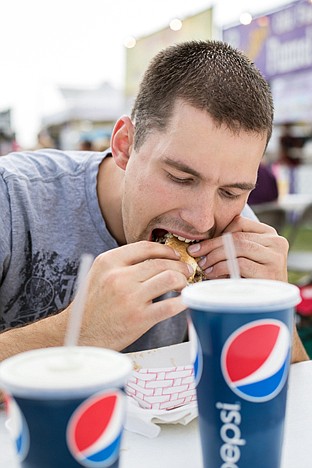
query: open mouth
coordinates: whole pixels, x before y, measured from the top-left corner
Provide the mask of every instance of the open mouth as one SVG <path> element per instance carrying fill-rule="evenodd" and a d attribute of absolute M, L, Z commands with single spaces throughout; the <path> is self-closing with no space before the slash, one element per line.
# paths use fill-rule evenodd
<path fill-rule="evenodd" d="M 152 234 L 152 241 L 160 243 L 165 244 L 171 247 L 180 253 L 182 261 L 191 265 L 194 271 L 194 274 L 188 278 L 188 283 L 193 283 L 201 281 L 204 279 L 204 275 L 202 269 L 198 266 L 197 261 L 200 259 L 196 259 L 188 254 L 187 247 L 192 243 L 198 242 L 197 240 L 193 240 L 178 236 L 167 231 L 160 229 L 155 229 Z"/>
<path fill-rule="evenodd" d="M 178 240 L 186 243 L 189 244 L 199 242 L 196 240 L 188 239 L 174 234 L 162 229 L 154 229 L 152 233 L 152 241 L 157 242 L 163 244 L 165 244 L 167 239 L 174 237 L 178 239 Z"/>

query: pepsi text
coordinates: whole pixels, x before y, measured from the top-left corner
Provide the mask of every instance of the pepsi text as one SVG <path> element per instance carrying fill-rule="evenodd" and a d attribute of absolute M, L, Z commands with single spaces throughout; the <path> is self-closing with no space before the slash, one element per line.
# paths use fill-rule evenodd
<path fill-rule="evenodd" d="M 220 449 L 220 456 L 223 463 L 220 468 L 238 468 L 237 462 L 240 460 L 241 453 L 240 452 L 240 447 L 246 444 L 246 440 L 242 439 L 240 427 L 241 419 L 241 405 L 238 403 L 234 404 L 217 402 L 216 407 L 220 412 L 219 414 L 222 425 L 220 429 L 220 435 L 223 443 Z"/>

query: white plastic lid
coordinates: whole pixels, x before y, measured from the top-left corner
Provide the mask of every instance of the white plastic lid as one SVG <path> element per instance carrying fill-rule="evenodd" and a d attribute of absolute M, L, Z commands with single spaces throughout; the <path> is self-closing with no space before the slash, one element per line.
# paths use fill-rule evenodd
<path fill-rule="evenodd" d="M 61 395 L 75 396 L 87 394 L 94 390 L 106 388 L 123 386 L 130 375 L 132 368 L 132 362 L 128 357 L 115 351 L 102 348 L 77 346 L 78 347 L 54 347 L 29 351 L 16 355 L 5 360 L 0 365 L 0 386 L 14 395 L 19 396 L 31 396 L 45 398 L 55 395 L 57 399 Z"/>
<path fill-rule="evenodd" d="M 299 288 L 294 285 L 280 281 L 256 279 L 220 279 L 218 280 L 208 280 L 185 287 L 182 291 L 182 299 L 185 305 L 194 309 L 230 312 L 259 310 L 264 312 L 269 311 L 275 311 L 293 307 L 301 301 Z"/>

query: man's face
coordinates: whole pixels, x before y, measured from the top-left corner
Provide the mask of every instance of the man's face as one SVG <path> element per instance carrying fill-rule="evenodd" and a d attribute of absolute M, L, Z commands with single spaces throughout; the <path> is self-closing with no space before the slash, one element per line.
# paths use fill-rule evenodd
<path fill-rule="evenodd" d="M 125 170 L 124 193 L 122 204 L 123 227 L 127 243 L 143 240 L 152 240 L 168 231 L 188 239 L 202 240 L 220 235 L 233 218 L 241 212 L 256 181 L 258 167 L 266 145 L 266 136 L 243 131 L 235 134 L 224 126 L 218 127 L 207 113 L 182 102 L 178 102 L 166 132 L 155 132 L 148 136 L 138 151 L 132 150 Z"/>

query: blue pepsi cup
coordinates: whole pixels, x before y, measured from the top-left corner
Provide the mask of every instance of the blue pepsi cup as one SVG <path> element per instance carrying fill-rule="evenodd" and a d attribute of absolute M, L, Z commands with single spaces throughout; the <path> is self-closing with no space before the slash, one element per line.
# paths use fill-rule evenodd
<path fill-rule="evenodd" d="M 201 443 L 205 468 L 279 468 L 281 462 L 288 375 L 291 356 L 291 348 L 295 305 L 300 302 L 299 290 L 296 286 L 277 281 L 249 279 L 222 279 L 201 282 L 187 287 L 182 291 L 182 301 L 189 307 L 191 341 L 195 343 L 194 366 L 198 406 Z"/>
<path fill-rule="evenodd" d="M 93 347 L 58 347 L 30 351 L 22 353 L 7 359 L 0 364 L 0 387 L 4 390 L 8 418 L 7 425 L 13 438 L 18 458 L 22 467 L 37 468 L 110 467 L 119 468 L 120 449 L 126 410 L 125 384 L 131 373 L 132 364 L 129 358 L 115 351 Z"/>

